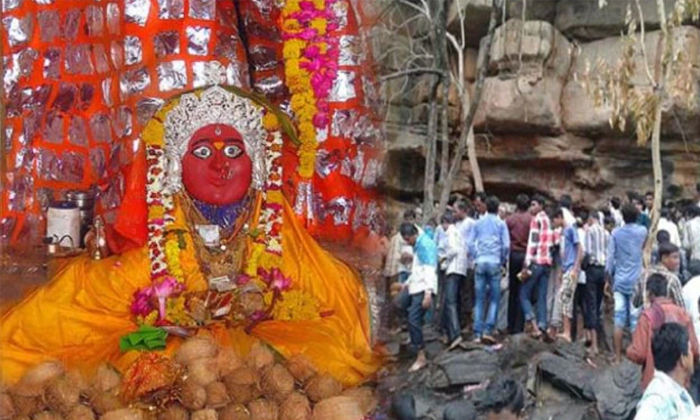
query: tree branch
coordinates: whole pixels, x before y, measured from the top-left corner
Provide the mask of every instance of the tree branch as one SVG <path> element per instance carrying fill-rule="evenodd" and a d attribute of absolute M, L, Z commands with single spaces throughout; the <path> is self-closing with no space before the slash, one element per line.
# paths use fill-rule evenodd
<path fill-rule="evenodd" d="M 434 68 L 414 68 L 396 72 L 388 75 L 382 76 L 379 78 L 380 82 L 384 82 L 390 80 L 414 74 L 432 74 L 440 76 L 444 75 L 444 71 Z"/>
<path fill-rule="evenodd" d="M 640 0 L 635 0 L 640 22 L 640 40 L 641 50 L 644 62 L 644 68 L 648 79 L 654 88 L 658 87 L 657 86 L 656 82 L 652 76 L 648 61 L 648 57 L 646 49 L 645 40 L 645 22 Z"/>

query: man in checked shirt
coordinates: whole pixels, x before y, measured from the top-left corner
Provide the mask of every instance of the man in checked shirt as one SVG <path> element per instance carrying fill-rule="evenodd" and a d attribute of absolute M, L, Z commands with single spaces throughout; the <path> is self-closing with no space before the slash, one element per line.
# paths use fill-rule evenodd
<path fill-rule="evenodd" d="M 547 330 L 547 289 L 552 262 L 551 250 L 555 240 L 549 217 L 544 210 L 545 200 L 543 196 L 537 195 L 531 200 L 530 211 L 534 216 L 531 223 L 524 265 L 520 277 L 524 282 L 520 290 L 520 299 L 526 323 L 530 327 L 533 337 L 538 338 Z M 531 298 L 534 291 L 537 295 L 536 321 Z"/>

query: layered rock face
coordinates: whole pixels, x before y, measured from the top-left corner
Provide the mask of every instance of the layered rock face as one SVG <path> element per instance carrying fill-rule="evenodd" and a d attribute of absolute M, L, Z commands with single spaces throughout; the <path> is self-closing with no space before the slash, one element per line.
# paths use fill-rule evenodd
<path fill-rule="evenodd" d="M 600 60 L 614 66 L 620 61 L 623 44 L 620 35 L 626 26 L 627 1 L 609 0 L 607 8 L 599 9 L 597 1 L 552 1 L 535 2 L 536 7 L 521 1 L 508 2 L 507 21 L 496 29 L 482 100 L 475 121 L 477 153 L 487 191 L 509 200 L 521 192 L 539 192 L 555 198 L 566 192 L 583 205 L 602 205 L 612 196 L 624 196 L 627 191 L 652 190 L 651 148 L 637 146 L 633 124 L 628 124 L 625 132 L 610 128 L 612 109 L 604 106 L 597 107 L 582 82 L 587 71 L 594 77 L 592 70 Z M 422 75 L 408 80 L 394 80 L 384 88 L 389 104 L 386 118 L 389 137 L 385 186 L 390 195 L 402 199 L 418 197 L 423 189 L 424 147 L 428 116 L 429 76 Z M 665 193 L 672 198 L 691 196 L 700 177 L 700 106 L 697 96 L 691 104 L 674 101 L 663 111 L 662 152 Z M 681 57 L 689 83 L 696 86 L 700 80 L 700 29 L 689 24 L 673 31 L 674 57 Z M 658 18 L 654 0 L 642 0 L 641 4 L 647 29 L 645 43 L 649 65 L 653 74 L 659 44 Z M 480 19 L 478 23 L 470 22 L 467 33 L 479 37 L 486 33 L 490 1 L 456 2 L 452 8 L 463 7 L 463 13 Z M 466 79 L 473 83 L 480 60 L 479 43 L 472 41 L 465 57 Z M 459 100 L 454 90 L 448 98 L 452 146 L 458 138 Z M 649 86 L 641 52 L 637 57 L 632 82 L 638 88 Z M 466 193 L 471 191 L 469 166 L 465 157 L 455 190 Z M 458 11 L 451 10 L 450 31 L 459 31 Z M 675 1 L 666 1 L 667 11 L 671 10 Z"/>

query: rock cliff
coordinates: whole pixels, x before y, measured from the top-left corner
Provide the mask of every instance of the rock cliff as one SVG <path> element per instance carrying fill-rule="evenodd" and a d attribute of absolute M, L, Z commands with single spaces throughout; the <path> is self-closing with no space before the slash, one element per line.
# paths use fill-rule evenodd
<path fill-rule="evenodd" d="M 582 75 L 601 60 L 613 65 L 620 59 L 622 44 L 620 35 L 625 28 L 627 0 L 609 0 L 607 8 L 599 9 L 597 1 L 509 1 L 494 38 L 483 97 L 475 121 L 477 153 L 487 191 L 511 200 L 519 192 L 540 192 L 555 198 L 566 191 L 582 204 L 600 205 L 613 195 L 624 196 L 628 190 L 644 191 L 652 189 L 652 172 L 649 146 L 638 147 L 633 131 L 620 132 L 610 128 L 611 109 L 596 106 L 582 84 Z M 402 201 L 419 198 L 423 189 L 425 136 L 429 112 L 429 76 L 419 75 L 408 80 L 396 79 L 383 85 L 387 106 L 386 121 L 388 140 L 384 185 L 389 195 Z M 665 192 L 669 197 L 678 198 L 691 195 L 700 175 L 700 104 L 673 103 L 663 114 L 662 146 Z M 491 0 L 455 1 L 449 14 L 448 27 L 455 34 L 460 30 L 458 7 L 468 16 L 464 30 L 470 40 L 464 63 L 468 82 L 473 83 L 480 58 L 479 45 L 488 25 Z M 689 24 L 673 31 L 675 53 L 682 53 L 693 84 L 700 82 L 700 29 Z M 645 43 L 650 64 L 655 61 L 659 42 L 659 23 L 654 0 L 641 0 L 647 30 Z M 449 98 L 449 122 L 451 143 L 458 138 L 459 98 L 453 89 Z M 465 193 L 471 192 L 469 166 L 465 158 L 454 190 Z M 640 55 L 632 82 L 639 87 L 647 83 Z M 384 71 L 392 71 L 392 64 L 383 61 Z M 392 55 L 393 64 L 400 63 L 403 57 Z M 666 1 L 669 11 L 675 1 Z"/>

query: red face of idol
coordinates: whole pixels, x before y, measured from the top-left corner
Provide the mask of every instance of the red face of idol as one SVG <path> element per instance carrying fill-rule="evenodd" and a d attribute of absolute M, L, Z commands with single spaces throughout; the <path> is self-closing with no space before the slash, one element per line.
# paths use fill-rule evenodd
<path fill-rule="evenodd" d="M 232 127 L 220 124 L 213 124 L 204 127 L 195 132 L 189 142 L 187 151 L 182 161 L 182 178 L 184 186 L 191 197 L 206 204 L 219 206 L 233 204 L 244 198 L 251 184 L 252 176 L 252 162 L 246 151 L 244 142 L 239 132 Z"/>

